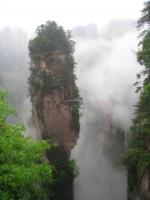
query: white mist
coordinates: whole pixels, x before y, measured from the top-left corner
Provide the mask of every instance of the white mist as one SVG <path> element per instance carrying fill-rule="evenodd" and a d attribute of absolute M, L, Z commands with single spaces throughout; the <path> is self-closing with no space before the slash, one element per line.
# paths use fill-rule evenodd
<path fill-rule="evenodd" d="M 76 46 L 75 57 L 77 64 L 76 72 L 78 81 L 77 81 L 83 102 L 82 111 L 80 136 L 77 145 L 72 153 L 72 157 L 76 159 L 80 174 L 75 181 L 75 200 L 127 200 L 127 187 L 126 172 L 119 167 L 115 168 L 111 162 L 103 156 L 104 134 L 104 118 L 107 113 L 111 115 L 118 125 L 122 127 L 125 132 L 128 132 L 133 114 L 134 110 L 133 106 L 137 100 L 137 96 L 133 84 L 136 80 L 136 74 L 139 70 L 139 66 L 136 60 L 136 55 L 134 51 L 137 50 L 137 37 L 134 26 L 134 22 L 130 20 L 113 20 L 99 32 L 94 24 L 84 27 L 78 27 L 73 30 L 76 42 Z"/>

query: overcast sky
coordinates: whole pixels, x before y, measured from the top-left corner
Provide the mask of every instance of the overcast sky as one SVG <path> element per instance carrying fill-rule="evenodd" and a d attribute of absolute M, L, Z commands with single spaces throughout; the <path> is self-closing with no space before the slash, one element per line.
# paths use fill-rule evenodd
<path fill-rule="evenodd" d="M 21 27 L 25 29 L 30 33 L 32 33 L 36 27 L 36 26 L 41 24 L 48 20 L 54 20 L 66 28 L 69 29 L 79 25 L 86 25 L 90 23 L 95 23 L 99 27 L 100 27 L 112 19 L 117 18 L 138 18 L 140 15 L 140 11 L 142 8 L 143 0 L 111 0 L 107 1 L 103 0 L 0 0 L 0 28 L 6 25 L 17 26 Z"/>

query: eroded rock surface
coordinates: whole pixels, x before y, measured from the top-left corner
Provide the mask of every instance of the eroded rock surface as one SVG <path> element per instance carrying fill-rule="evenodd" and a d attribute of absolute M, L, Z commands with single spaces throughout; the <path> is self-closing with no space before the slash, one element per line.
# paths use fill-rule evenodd
<path fill-rule="evenodd" d="M 29 51 L 31 60 L 31 64 L 30 68 L 31 72 L 29 80 L 30 92 L 33 111 L 33 117 L 38 133 L 39 138 L 43 138 L 57 144 L 65 150 L 69 156 L 71 152 L 71 149 L 75 146 L 78 136 L 80 126 L 79 123 L 79 114 L 80 100 L 77 88 L 75 82 L 75 76 L 74 72 L 75 64 L 73 56 L 74 48 L 74 43 L 71 39 L 71 35 L 69 31 L 65 31 L 61 26 L 59 26 L 54 22 L 49 21 L 45 24 L 43 24 L 37 28 L 36 33 L 36 37 L 29 42 Z"/>

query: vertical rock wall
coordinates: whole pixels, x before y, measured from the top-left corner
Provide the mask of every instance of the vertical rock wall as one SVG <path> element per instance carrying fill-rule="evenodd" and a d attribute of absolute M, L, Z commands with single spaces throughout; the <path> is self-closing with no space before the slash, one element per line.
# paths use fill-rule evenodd
<path fill-rule="evenodd" d="M 56 175 L 55 173 L 53 188 L 51 188 L 53 192 L 52 200 L 73 200 L 73 185 L 75 174 L 75 165 L 74 161 L 70 160 L 71 149 L 74 147 L 77 141 L 80 127 L 79 120 L 79 114 L 80 100 L 77 86 L 76 88 L 74 70 L 75 65 L 73 57 L 74 43 L 71 39 L 71 36 L 69 32 L 65 32 L 62 27 L 58 26 L 55 22 L 48 21 L 46 24 L 43 24 L 36 29 L 36 37 L 29 42 L 29 50 L 31 61 L 29 82 L 29 86 L 31 98 L 33 118 L 37 132 L 39 138 L 48 140 L 51 143 L 57 144 L 57 146 L 47 151 L 46 155 L 49 161 L 55 168 Z"/>
<path fill-rule="evenodd" d="M 31 68 L 30 66 L 31 74 L 29 80 L 30 90 L 33 112 L 33 116 L 36 128 L 37 128 L 39 138 L 47 139 L 52 142 L 56 143 L 64 149 L 69 156 L 71 151 L 76 143 L 78 137 L 79 129 L 79 110 L 80 102 L 78 93 L 78 89 L 75 84 L 74 65 L 75 65 L 73 57 L 73 47 L 74 43 L 71 39 L 69 32 L 65 32 L 62 27 L 60 27 L 54 22 L 47 22 L 46 25 L 42 25 L 37 28 L 37 35 L 34 39 L 30 41 L 29 46 L 30 55 L 31 61 Z"/>
<path fill-rule="evenodd" d="M 39 60 L 39 63 L 35 63 L 34 59 L 32 61 L 34 68 L 37 72 L 34 76 L 34 80 L 39 82 L 41 84 L 34 95 L 31 98 L 33 110 L 35 124 L 37 128 L 38 132 L 40 138 L 45 138 L 50 140 L 58 144 L 63 147 L 69 155 L 76 142 L 78 137 L 79 127 L 79 122 L 75 122 L 79 120 L 78 108 L 78 92 L 76 87 L 74 78 L 73 69 L 69 66 L 65 60 L 65 56 L 58 51 L 54 52 L 56 64 L 46 57 Z"/>

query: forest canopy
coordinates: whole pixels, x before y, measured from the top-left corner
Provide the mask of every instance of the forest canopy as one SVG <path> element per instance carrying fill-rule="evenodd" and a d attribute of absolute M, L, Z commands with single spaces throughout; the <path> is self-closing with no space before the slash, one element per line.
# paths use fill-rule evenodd
<path fill-rule="evenodd" d="M 43 55 L 47 53 L 52 52 L 56 50 L 58 50 L 65 54 L 65 55 L 72 54 L 73 54 L 74 48 L 74 43 L 71 39 L 71 35 L 70 31 L 65 32 L 63 28 L 62 27 L 57 25 L 54 21 L 49 21 L 45 23 L 47 24 L 43 24 L 37 27 L 36 32 L 36 37 L 32 40 L 30 40 L 29 44 L 30 56 L 33 57 L 33 55 L 38 54 Z"/>

